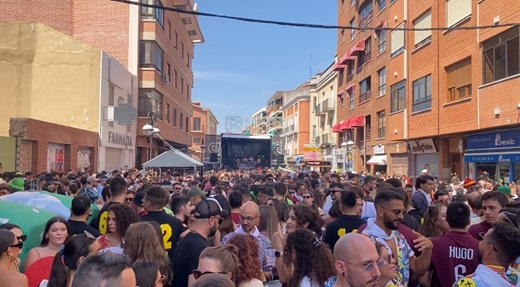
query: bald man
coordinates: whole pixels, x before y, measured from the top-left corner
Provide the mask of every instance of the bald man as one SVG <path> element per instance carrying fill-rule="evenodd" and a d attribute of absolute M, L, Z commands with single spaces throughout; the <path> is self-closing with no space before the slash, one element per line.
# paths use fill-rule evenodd
<path fill-rule="evenodd" d="M 340 238 L 337 242 L 334 248 L 335 267 L 338 275 L 331 278 L 325 282 L 325 286 L 330 287 L 334 286 L 357 287 L 361 287 L 376 286 L 378 281 L 381 276 L 378 265 L 379 257 L 374 242 L 367 237 L 356 233 L 348 233 Z"/>
<path fill-rule="evenodd" d="M 227 235 L 222 239 L 221 243 L 224 244 L 232 237 L 237 234 L 244 234 L 253 236 L 258 242 L 259 246 L 259 261 L 262 268 L 267 281 L 272 280 L 272 269 L 267 263 L 266 254 L 266 250 L 273 249 L 270 240 L 265 236 L 260 233 L 257 227 L 260 221 L 260 213 L 258 205 L 252 201 L 248 201 L 242 205 L 241 211 L 239 216 L 240 224 L 239 228 L 233 232 Z"/>

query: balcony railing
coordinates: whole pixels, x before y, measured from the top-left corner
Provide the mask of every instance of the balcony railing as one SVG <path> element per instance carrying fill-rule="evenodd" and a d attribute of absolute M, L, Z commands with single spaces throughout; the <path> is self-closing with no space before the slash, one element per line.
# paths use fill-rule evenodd
<path fill-rule="evenodd" d="M 317 104 L 314 108 L 314 111 L 313 112 L 317 115 L 319 115 L 321 112 L 321 104 Z"/>
<path fill-rule="evenodd" d="M 329 133 L 326 133 L 322 135 L 322 143 L 330 143 Z"/>
<path fill-rule="evenodd" d="M 334 111 L 334 107 L 335 101 L 334 101 L 331 99 L 325 99 L 321 104 L 321 109 L 322 113 L 332 112 Z"/>
<path fill-rule="evenodd" d="M 359 103 L 362 103 L 371 99 L 371 91 L 369 90 L 364 93 L 360 94 L 359 99 Z"/>
<path fill-rule="evenodd" d="M 369 22 L 373 19 L 373 10 L 369 11 L 364 17 L 361 18 L 360 23 L 360 28 L 364 28 L 368 26 Z"/>

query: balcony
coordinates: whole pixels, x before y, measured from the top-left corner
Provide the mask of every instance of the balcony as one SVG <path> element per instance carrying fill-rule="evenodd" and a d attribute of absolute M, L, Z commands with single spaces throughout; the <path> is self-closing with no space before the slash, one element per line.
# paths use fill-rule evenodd
<path fill-rule="evenodd" d="M 367 101 L 371 99 L 371 91 L 369 90 L 364 93 L 360 94 L 359 99 L 359 103 L 362 103 Z"/>
<path fill-rule="evenodd" d="M 313 112 L 317 115 L 319 115 L 321 112 L 321 104 L 318 104 L 314 106 Z"/>
<path fill-rule="evenodd" d="M 320 143 L 321 138 L 318 136 L 316 136 L 315 139 L 315 144 L 320 144 L 321 142 Z"/>
<path fill-rule="evenodd" d="M 330 138 L 330 137 L 329 133 L 326 133 L 322 135 L 322 143 L 325 144 L 329 144 L 331 143 Z"/>
<path fill-rule="evenodd" d="M 325 99 L 321 104 L 321 112 L 323 113 L 334 112 L 335 108 L 334 106 L 336 102 L 329 98 L 330 99 Z"/>

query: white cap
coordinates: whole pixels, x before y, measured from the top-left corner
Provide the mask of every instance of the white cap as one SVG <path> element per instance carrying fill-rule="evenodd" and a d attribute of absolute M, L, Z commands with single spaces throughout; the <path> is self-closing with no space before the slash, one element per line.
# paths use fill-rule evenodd
<path fill-rule="evenodd" d="M 427 175 L 428 174 L 428 170 L 427 169 L 423 169 L 421 172 L 422 175 Z"/>

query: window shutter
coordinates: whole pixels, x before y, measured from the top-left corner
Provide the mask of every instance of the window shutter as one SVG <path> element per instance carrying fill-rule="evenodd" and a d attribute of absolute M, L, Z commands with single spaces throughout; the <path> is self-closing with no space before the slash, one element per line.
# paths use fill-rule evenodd
<path fill-rule="evenodd" d="M 414 24 L 415 28 L 421 29 L 426 28 L 431 28 L 431 10 L 429 10 L 421 16 L 414 21 Z M 425 39 L 431 36 L 431 30 L 422 31 L 418 31 L 416 30 L 414 34 L 414 45 L 416 45 Z"/>
<path fill-rule="evenodd" d="M 403 30 L 394 30 L 391 34 L 391 52 L 392 54 L 400 49 L 404 46 L 404 39 L 405 31 Z M 402 24 L 397 27 L 399 28 L 403 28 L 404 26 L 404 24 Z"/>

